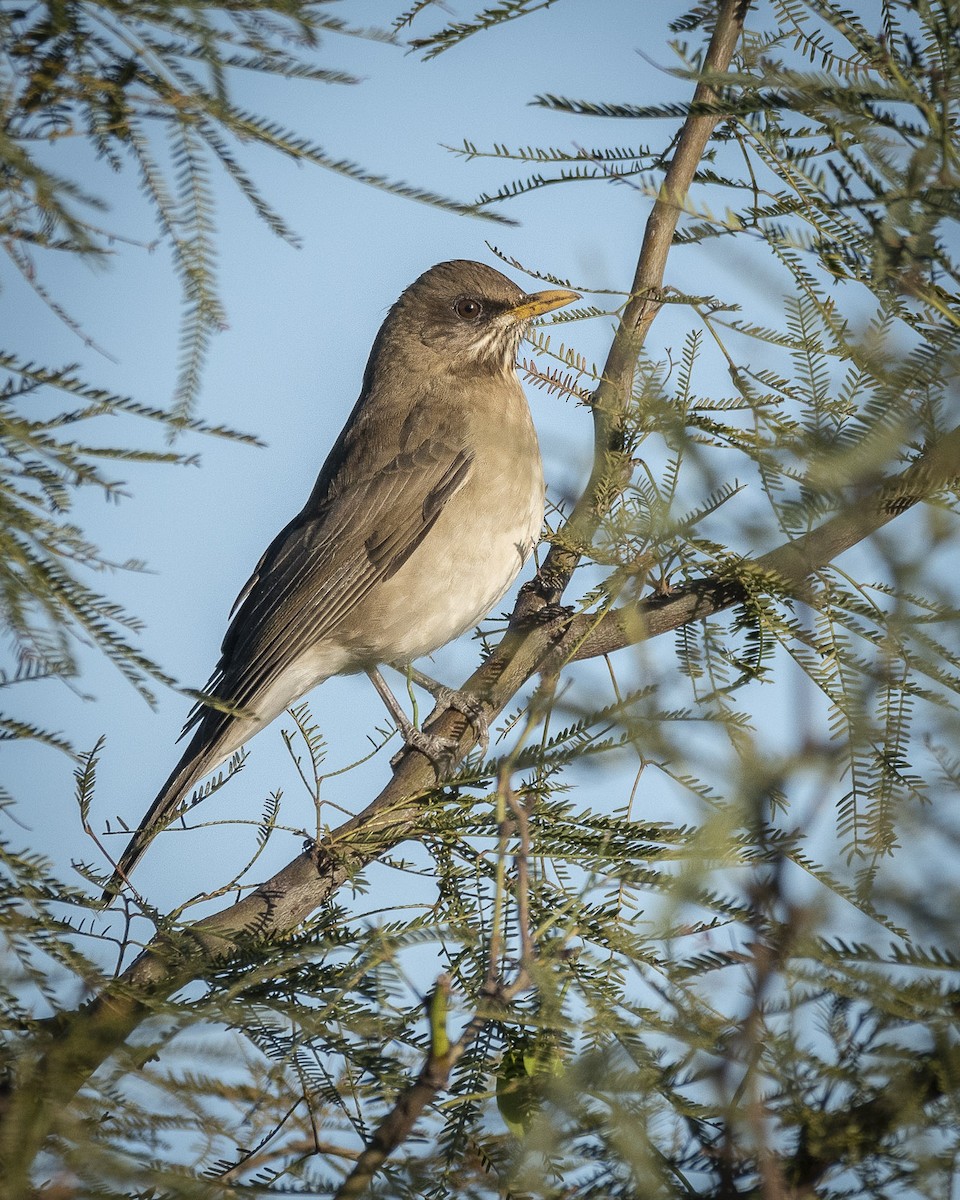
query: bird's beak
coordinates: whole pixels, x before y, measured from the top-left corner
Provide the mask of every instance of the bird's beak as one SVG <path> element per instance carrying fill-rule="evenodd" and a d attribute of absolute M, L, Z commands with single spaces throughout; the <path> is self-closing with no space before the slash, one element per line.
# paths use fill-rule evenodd
<path fill-rule="evenodd" d="M 526 321 L 558 308 L 565 306 L 581 298 L 580 294 L 573 291 L 561 290 L 544 291 L 526 295 L 521 302 L 509 310 L 509 315 L 516 321 Z"/>

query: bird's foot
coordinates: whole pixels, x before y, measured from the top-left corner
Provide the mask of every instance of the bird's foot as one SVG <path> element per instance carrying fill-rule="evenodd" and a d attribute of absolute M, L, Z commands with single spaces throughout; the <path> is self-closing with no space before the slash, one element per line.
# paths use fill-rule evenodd
<path fill-rule="evenodd" d="M 556 622 L 565 621 L 569 622 L 574 616 L 576 612 L 575 607 L 556 603 L 548 603 L 541 608 L 536 615 L 536 622 L 541 625 Z"/>
<path fill-rule="evenodd" d="M 418 669 L 410 665 L 395 667 L 405 673 L 407 677 L 434 697 L 435 705 L 424 724 L 428 724 L 444 710 L 450 708 L 461 713 L 474 728 L 482 755 L 486 755 L 489 744 L 489 724 L 481 702 L 467 692 L 444 685 Z"/>
<path fill-rule="evenodd" d="M 458 738 L 443 737 L 426 732 L 412 723 L 390 691 L 378 670 L 371 668 L 367 673 L 384 701 L 407 745 L 391 758 L 391 765 L 396 766 L 408 746 L 416 749 L 430 759 L 440 774 L 452 765 L 459 742 Z M 411 679 L 430 693 L 436 702 L 426 724 L 447 709 L 452 708 L 461 713 L 474 728 L 481 751 L 485 756 L 489 743 L 489 724 L 480 702 L 465 692 L 447 687 L 412 667 L 398 667 Z"/>
<path fill-rule="evenodd" d="M 391 757 L 390 765 L 395 768 L 410 748 L 417 750 L 430 760 L 436 770 L 439 777 L 447 774 L 453 765 L 455 752 L 458 746 L 458 739 L 430 734 L 408 722 L 400 731 L 404 739 L 404 746 Z"/>
<path fill-rule="evenodd" d="M 469 694 L 445 685 L 435 684 L 430 690 L 436 702 L 434 708 L 426 720 L 426 725 L 442 712 L 450 708 L 462 714 L 475 730 L 481 755 L 485 757 L 489 744 L 489 724 L 481 703 Z M 407 745 L 391 758 L 391 765 L 396 766 L 408 746 L 418 750 L 431 760 L 439 772 L 445 772 L 452 766 L 455 752 L 459 745 L 459 739 L 431 734 L 405 720 L 399 729 Z"/>
<path fill-rule="evenodd" d="M 476 698 L 465 692 L 441 684 L 431 689 L 436 705 L 427 722 L 446 708 L 452 708 L 463 715 L 473 728 L 476 733 L 481 755 L 485 757 L 489 746 L 489 723 L 482 705 Z"/>

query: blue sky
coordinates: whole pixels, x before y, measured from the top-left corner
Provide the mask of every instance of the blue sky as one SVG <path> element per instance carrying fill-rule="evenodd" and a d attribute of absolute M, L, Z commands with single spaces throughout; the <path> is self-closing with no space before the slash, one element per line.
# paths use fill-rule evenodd
<path fill-rule="evenodd" d="M 202 686 L 216 658 L 232 601 L 264 548 L 301 505 L 358 391 L 363 365 L 381 319 L 402 288 L 434 262 L 461 256 L 496 263 L 486 241 L 531 267 L 568 279 L 581 290 L 629 288 L 650 201 L 637 188 L 608 181 L 545 189 L 500 208 L 520 224 L 510 228 L 447 214 L 254 149 L 243 160 L 304 244 L 296 250 L 270 235 L 226 178 L 217 183 L 221 291 L 230 326 L 212 345 L 198 415 L 259 435 L 266 449 L 190 437 L 180 445 L 202 455 L 201 469 L 118 467 L 131 495 L 120 506 L 84 498 L 76 513 L 109 557 L 145 559 L 150 573 L 117 573 L 102 587 L 145 621 L 142 648 L 186 685 Z M 639 5 L 631 0 L 563 0 L 551 8 L 482 35 L 427 63 L 392 46 L 330 37 L 321 50 L 322 63 L 364 76 L 356 88 L 237 78 L 235 99 L 374 171 L 464 200 L 531 171 L 519 164 L 461 160 L 441 147 L 459 143 L 574 146 L 667 144 L 665 127 L 557 115 L 528 104 L 539 93 L 635 104 L 686 98 L 690 86 L 670 77 L 666 23 L 685 9 L 681 4 Z M 0 298 L 5 343 L 46 364 L 78 361 L 88 381 L 162 407 L 174 387 L 180 300 L 167 251 L 119 245 L 107 271 L 68 261 L 41 263 L 46 285 L 116 362 L 89 350 L 8 270 Z M 135 825 L 180 753 L 174 743 L 189 705 L 180 694 L 162 689 L 154 712 L 96 655 L 85 655 L 86 672 L 75 688 L 51 682 L 34 688 L 26 715 L 64 732 L 82 749 L 106 734 L 93 819 L 98 829 L 117 815 Z M 33 827 L 32 841 L 62 865 L 96 853 L 83 839 L 72 795 L 71 762 L 47 749 L 25 744 L 4 747 L 7 780 Z M 138 886 L 162 908 L 209 884 L 211 858 L 224 876 L 253 843 L 252 829 L 239 828 L 168 834 L 152 847 L 137 874 Z M 284 787 L 283 821 L 310 830 L 314 817 L 279 735 L 283 720 L 256 739 L 243 777 L 197 814 L 198 819 L 258 819 L 265 794 Z M 589 414 L 566 399 L 530 392 L 552 499 L 571 495 L 587 473 L 592 441 Z M 336 769 L 361 756 L 385 713 L 365 678 L 329 680 L 311 699 Z M 778 304 L 782 281 L 712 245 L 674 250 L 667 282 L 695 293 L 735 290 L 745 302 Z M 131 239 L 151 241 L 156 232 L 131 174 L 117 178 L 74 145 L 63 150 L 65 166 L 112 203 L 108 224 Z M 386 753 L 352 774 L 330 781 L 329 798 L 354 811 L 376 793 L 388 774 Z M 478 649 L 468 638 L 438 653 L 430 671 L 455 684 L 474 669 Z M 613 322 L 601 318 L 559 331 L 591 361 L 602 361 Z M 654 327 L 653 354 L 676 353 L 692 321 L 685 313 L 666 307 Z M 395 5 L 348 3 L 342 15 L 359 23 L 392 17 Z M 256 873 L 287 860 L 300 844 L 285 838 Z M 620 656 L 625 675 L 650 667 L 646 650 Z M 716 361 L 717 392 L 730 393 L 720 361 Z M 810 711 L 787 694 L 782 711 Z M 136 441 L 145 431 L 131 428 L 110 435 Z M 468 17 L 475 6 L 453 4 L 449 13 Z M 420 33 L 434 28 L 428 9 Z"/>

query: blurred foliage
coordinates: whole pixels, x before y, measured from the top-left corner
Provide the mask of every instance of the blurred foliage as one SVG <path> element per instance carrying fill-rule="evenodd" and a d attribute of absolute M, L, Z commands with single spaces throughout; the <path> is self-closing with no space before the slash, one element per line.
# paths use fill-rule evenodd
<path fill-rule="evenodd" d="M 45 1076 L 64 1033 L 83 1038 L 86 1000 L 152 937 L 155 954 L 197 952 L 181 914 L 162 916 L 131 891 L 118 926 L 93 913 L 89 896 L 58 881 L 18 835 L 3 847 L 5 1122 L 8 1163 L 37 1136 L 31 1112 L 46 1121 L 42 1153 L 17 1167 L 49 1194 L 85 1196 L 358 1195 L 345 1180 L 416 1083 L 438 1071 L 434 1100 L 370 1185 L 368 1195 L 407 1197 L 938 1197 L 950 1194 L 960 1142 L 960 1064 L 957 1059 L 960 678 L 955 490 L 943 489 L 898 514 L 887 529 L 811 578 L 802 603 L 750 569 L 751 557 L 861 505 L 875 487 L 960 426 L 957 413 L 960 9 L 877 0 L 873 22 L 824 0 L 775 0 L 752 11 L 730 75 L 716 81 L 722 114 L 675 240 L 690 253 L 730 253 L 736 272 L 704 272 L 704 293 L 663 295 L 689 316 L 689 336 L 676 354 L 641 352 L 621 426 L 635 472 L 608 496 L 574 602 L 597 615 L 702 578 L 737 579 L 747 599 L 732 613 L 685 625 L 675 638 L 567 669 L 509 714 L 493 761 L 470 760 L 424 808 L 418 846 L 403 858 L 390 845 L 372 849 L 336 899 L 282 939 L 249 930 L 239 954 L 217 968 L 201 960 L 178 992 L 137 995 L 136 1031 L 90 1075 Z M 637 191 L 638 208 L 656 195 L 686 106 L 545 97 L 539 102 L 565 115 L 643 121 L 651 144 L 577 152 L 464 145 L 457 153 L 536 164 L 483 206 L 545 186 L 593 186 L 610 178 Z M 538 335 L 527 379 L 589 403 L 600 369 Z M 702 3 L 674 22 L 677 75 L 694 87 L 716 6 Z M 500 3 L 419 40 L 428 54 L 543 5 Z M 298 710 L 300 774 L 312 799 L 321 802 L 325 747 L 306 709 Z M 424 1019 L 425 961 L 450 978 L 450 1046 Z M 96 782 L 91 757 L 78 767 L 78 804 L 86 815 Z M 384 913 L 369 891 L 384 878 L 403 907 Z M 32 1107 L 35 1091 L 74 1095 L 69 1103 Z M 264 814 L 258 845 L 279 831 L 274 808 Z M 399 30 L 435 10 L 419 3 L 398 19 Z"/>

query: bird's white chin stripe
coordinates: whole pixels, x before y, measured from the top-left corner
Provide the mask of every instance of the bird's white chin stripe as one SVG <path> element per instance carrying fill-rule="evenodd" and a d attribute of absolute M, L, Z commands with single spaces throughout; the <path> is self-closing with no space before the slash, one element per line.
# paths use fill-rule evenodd
<path fill-rule="evenodd" d="M 525 326 L 504 317 L 491 322 L 484 328 L 480 336 L 468 346 L 464 354 L 472 361 L 495 369 L 510 370 L 514 368 Z"/>

